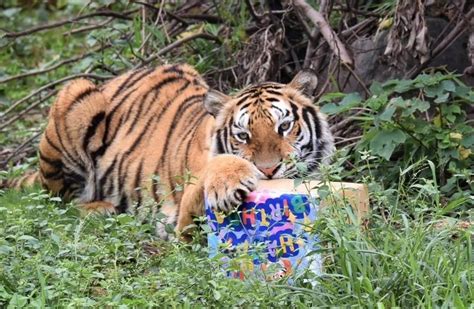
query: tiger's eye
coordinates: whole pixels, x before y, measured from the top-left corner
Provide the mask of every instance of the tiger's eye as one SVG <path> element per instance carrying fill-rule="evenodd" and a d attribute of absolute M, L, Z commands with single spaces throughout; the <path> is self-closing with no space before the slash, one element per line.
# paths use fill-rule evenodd
<path fill-rule="evenodd" d="M 242 132 L 239 133 L 235 136 L 239 137 L 237 138 L 243 141 L 247 140 L 249 137 L 248 133 Z"/>
<path fill-rule="evenodd" d="M 282 131 L 286 131 L 290 128 L 291 124 L 291 122 L 285 122 L 281 124 L 279 128 Z"/>

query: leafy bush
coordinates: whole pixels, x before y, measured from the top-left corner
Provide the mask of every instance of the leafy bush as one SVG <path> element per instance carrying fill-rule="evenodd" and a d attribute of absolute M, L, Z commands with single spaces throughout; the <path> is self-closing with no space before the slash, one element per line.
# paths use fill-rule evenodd
<path fill-rule="evenodd" d="M 474 190 L 473 175 L 474 157 L 473 153 L 474 141 L 474 129 L 471 119 L 467 119 L 467 111 L 474 101 L 474 91 L 459 81 L 455 75 L 437 73 L 432 75 L 422 74 L 412 80 L 391 80 L 382 84 L 374 82 L 370 88 L 373 96 L 363 101 L 358 94 L 348 94 L 337 104 L 332 102 L 324 105 L 321 110 L 329 114 L 341 114 L 355 119 L 358 126 L 363 130 L 361 138 L 355 147 L 350 159 L 358 174 L 351 178 L 359 180 L 366 176 L 370 175 L 387 188 L 392 188 L 397 185 L 400 177 L 407 184 L 415 178 L 424 179 L 431 184 L 432 190 L 423 193 L 434 196 L 437 204 L 441 202 L 445 205 L 449 202 L 465 205 L 464 209 L 473 204 L 472 194 Z M 326 102 L 342 94 L 329 94 L 322 98 L 321 103 Z M 357 109 L 356 114 L 348 112 Z"/>

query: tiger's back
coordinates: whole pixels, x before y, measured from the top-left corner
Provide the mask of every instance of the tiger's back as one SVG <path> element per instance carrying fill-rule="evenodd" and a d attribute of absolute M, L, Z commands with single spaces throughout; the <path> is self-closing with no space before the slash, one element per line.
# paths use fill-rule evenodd
<path fill-rule="evenodd" d="M 204 159 L 195 154 L 192 144 L 204 136 L 204 120 L 209 116 L 202 106 L 202 102 L 208 89 L 207 85 L 193 69 L 184 65 L 176 65 L 132 71 L 107 83 L 99 89 L 86 80 L 79 80 L 63 89 L 50 113 L 50 119 L 45 133 L 40 143 L 40 176 L 44 186 L 55 193 L 71 198 L 78 198 L 80 203 L 87 203 L 97 201 L 106 201 L 113 205 L 118 212 L 124 212 L 132 205 L 139 207 L 143 200 L 145 194 L 151 194 L 156 200 L 160 200 L 158 182 L 151 182 L 152 175 L 159 175 L 162 189 L 172 191 L 175 176 L 183 175 L 185 167 L 204 164 Z M 180 192 L 175 192 L 171 194 L 172 202 L 179 203 Z M 167 213 L 166 206 L 160 210 Z"/>

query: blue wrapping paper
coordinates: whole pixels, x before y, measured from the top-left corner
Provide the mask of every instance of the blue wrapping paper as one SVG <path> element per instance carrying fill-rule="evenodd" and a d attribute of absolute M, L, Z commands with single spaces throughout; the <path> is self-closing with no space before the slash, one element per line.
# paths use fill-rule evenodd
<path fill-rule="evenodd" d="M 321 256 L 313 253 L 317 248 L 318 240 L 312 226 L 317 216 L 318 202 L 314 199 L 307 195 L 296 193 L 283 193 L 279 191 L 262 190 L 253 192 L 248 196 L 245 202 L 233 213 L 226 216 L 221 213 L 214 211 L 206 204 L 206 215 L 209 228 L 208 243 L 211 257 L 219 256 L 223 262 L 224 267 L 230 277 L 243 279 L 254 276 L 264 280 L 274 280 L 285 278 L 291 282 L 297 277 L 309 270 L 316 274 L 321 274 Z"/>

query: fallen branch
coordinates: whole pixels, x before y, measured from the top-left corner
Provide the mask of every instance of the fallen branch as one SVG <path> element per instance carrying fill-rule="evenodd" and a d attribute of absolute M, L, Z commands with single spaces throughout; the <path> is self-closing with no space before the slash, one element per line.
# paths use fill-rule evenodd
<path fill-rule="evenodd" d="M 84 32 L 93 30 L 101 28 L 113 21 L 114 19 L 115 18 L 111 17 L 100 23 L 86 26 L 71 30 L 63 33 L 63 35 L 67 35 L 78 34 Z"/>
<path fill-rule="evenodd" d="M 30 144 L 36 139 L 44 132 L 40 131 L 29 138 L 24 142 L 18 146 L 15 150 L 13 150 L 11 154 L 1 162 L 1 164 L 3 167 L 14 157 L 24 148 Z"/>
<path fill-rule="evenodd" d="M 0 84 L 8 82 L 13 80 L 27 77 L 45 73 L 52 71 L 60 67 L 83 59 L 93 54 L 101 51 L 109 47 L 112 47 L 110 43 L 103 46 L 102 46 L 82 55 L 81 55 L 64 60 L 48 68 L 47 68 L 40 70 L 34 70 L 24 73 L 13 76 L 0 80 Z"/>
<path fill-rule="evenodd" d="M 144 66 L 155 60 L 160 56 L 167 53 L 172 50 L 176 48 L 189 41 L 200 38 L 210 40 L 212 40 L 216 42 L 220 42 L 220 40 L 216 37 L 212 35 L 205 33 L 197 33 L 176 41 L 170 44 L 152 55 L 146 59 L 140 64 L 134 67 L 134 69 L 136 69 Z"/>
<path fill-rule="evenodd" d="M 215 23 L 220 24 L 218 23 L 223 23 L 224 21 L 221 17 L 212 15 L 204 14 L 181 14 L 180 17 L 185 19 L 189 19 L 205 21 L 209 23 Z"/>
<path fill-rule="evenodd" d="M 32 34 L 37 32 L 54 28 L 62 26 L 68 24 L 77 22 L 77 21 L 93 17 L 103 16 L 112 17 L 120 19 L 131 20 L 132 18 L 128 16 L 132 13 L 138 11 L 138 9 L 135 9 L 124 12 L 125 13 L 120 13 L 112 11 L 100 11 L 83 15 L 73 18 L 68 19 L 61 21 L 49 24 L 42 25 L 28 29 L 23 31 L 15 32 L 8 32 L 3 35 L 3 37 L 8 38 L 16 38 Z"/>
<path fill-rule="evenodd" d="M 354 62 L 351 55 L 350 55 L 345 46 L 334 31 L 330 26 L 322 14 L 314 9 L 303 0 L 293 0 L 294 5 L 301 10 L 301 12 L 305 15 L 312 21 L 315 26 L 319 27 L 321 34 L 324 38 L 332 50 L 337 56 L 343 64 L 353 67 Z"/>
<path fill-rule="evenodd" d="M 0 114 L 0 120 L 4 120 L 5 116 L 14 110 L 18 106 L 30 99 L 32 97 L 52 87 L 65 82 L 71 80 L 78 78 L 90 78 L 100 80 L 106 80 L 111 78 L 111 76 L 104 76 L 95 74 L 91 74 L 79 73 L 81 74 L 76 74 L 68 76 L 56 81 L 47 84 L 12 104 L 7 110 Z"/>
<path fill-rule="evenodd" d="M 2 130 L 21 118 L 27 113 L 41 104 L 50 98 L 58 93 L 58 90 L 54 90 L 49 93 L 49 94 L 30 105 L 27 108 L 16 114 L 12 117 L 0 125 L 0 130 Z"/>

